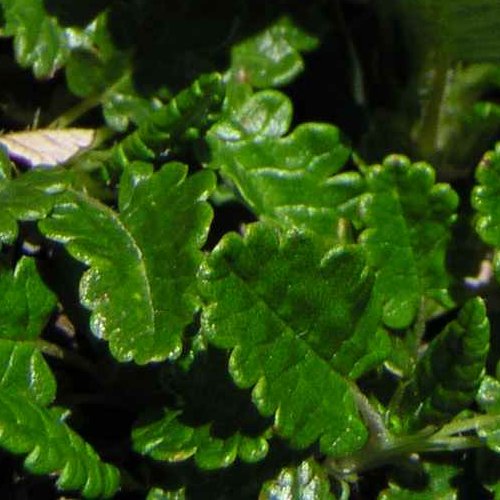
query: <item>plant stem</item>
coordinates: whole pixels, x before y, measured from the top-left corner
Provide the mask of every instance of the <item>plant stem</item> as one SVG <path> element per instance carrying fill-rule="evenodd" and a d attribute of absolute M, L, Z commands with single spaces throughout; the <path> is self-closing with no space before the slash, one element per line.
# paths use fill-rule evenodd
<path fill-rule="evenodd" d="M 464 450 L 474 448 L 479 448 L 485 445 L 484 440 L 476 436 L 454 436 L 460 433 L 468 432 L 491 425 L 500 425 L 500 415 L 480 415 L 467 419 L 455 421 L 445 425 L 437 431 L 431 427 L 424 429 L 416 434 L 402 437 L 383 440 L 370 440 L 362 450 L 351 456 L 343 459 L 326 459 L 326 467 L 336 476 L 344 479 L 357 474 L 363 471 L 399 461 L 414 454 L 423 453 Z"/>
<path fill-rule="evenodd" d="M 422 117 L 416 136 L 416 141 L 418 152 L 424 159 L 431 160 L 436 155 L 438 146 L 437 141 L 440 119 L 446 87 L 447 78 L 449 66 L 446 57 L 442 55 L 441 56 L 435 55 L 435 61 L 432 68 L 428 70 L 432 72 L 432 79 L 429 98 L 423 110 Z"/>
<path fill-rule="evenodd" d="M 68 364 L 77 368 L 85 372 L 95 380 L 102 381 L 102 377 L 98 375 L 99 371 L 92 363 L 78 354 L 53 343 L 40 339 L 35 342 L 41 352 L 48 355 L 68 363 Z"/>
<path fill-rule="evenodd" d="M 57 118 L 50 123 L 47 128 L 66 128 L 85 114 L 100 104 L 103 95 L 96 95 L 87 98 L 77 104 L 65 112 Z"/>

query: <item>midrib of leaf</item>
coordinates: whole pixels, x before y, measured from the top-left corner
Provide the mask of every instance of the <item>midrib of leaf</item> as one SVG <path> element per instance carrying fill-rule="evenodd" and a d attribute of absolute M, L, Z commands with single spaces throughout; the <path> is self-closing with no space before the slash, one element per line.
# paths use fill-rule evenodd
<path fill-rule="evenodd" d="M 344 379 L 343 375 L 335 370 L 330 364 L 328 360 L 325 359 L 313 349 L 313 348 L 303 337 L 308 331 L 296 332 L 293 326 L 265 301 L 265 298 L 255 292 L 251 286 L 248 286 L 248 282 L 231 266 L 231 261 L 224 259 L 228 265 L 232 273 L 244 286 L 248 294 L 257 299 L 254 303 L 258 302 L 264 305 L 272 314 L 284 327 L 283 332 L 287 332 L 292 339 L 300 341 L 300 343 L 306 347 L 307 351 L 314 354 L 319 360 L 327 365 L 329 369 Z M 260 345 L 273 345 L 273 340 L 268 342 L 261 342 Z M 239 311 L 234 314 L 245 314 L 246 311 Z M 294 369 L 293 365 L 289 370 Z M 356 327 L 352 329 L 356 332 Z"/>

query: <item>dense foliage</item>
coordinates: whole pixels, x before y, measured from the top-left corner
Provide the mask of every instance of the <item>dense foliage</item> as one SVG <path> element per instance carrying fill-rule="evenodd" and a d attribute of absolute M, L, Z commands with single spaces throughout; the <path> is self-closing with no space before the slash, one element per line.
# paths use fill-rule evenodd
<path fill-rule="evenodd" d="M 288 2 L 228 2 L 216 9 L 208 2 L 0 0 L 1 65 L 0 210 L 0 439 L 3 497 L 53 498 L 68 493 L 88 498 L 255 498 L 281 500 L 292 498 L 500 498 L 500 298 L 500 144 L 494 145 L 500 129 L 500 6 L 496 0 L 392 0 Z"/>

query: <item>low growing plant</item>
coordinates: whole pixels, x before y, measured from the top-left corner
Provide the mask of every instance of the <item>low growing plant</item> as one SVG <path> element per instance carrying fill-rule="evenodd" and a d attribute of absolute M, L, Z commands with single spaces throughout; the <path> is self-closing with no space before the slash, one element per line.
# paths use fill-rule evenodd
<path fill-rule="evenodd" d="M 0 158 L 0 441 L 4 494 L 42 498 L 68 492 L 87 498 L 342 498 L 500 498 L 500 382 L 498 329 L 500 262 L 500 144 L 493 143 L 499 128 L 500 47 L 497 38 L 500 10 L 494 0 L 423 2 L 404 7 L 397 2 L 313 2 L 308 6 L 229 3 L 221 16 L 202 0 L 175 6 L 150 1 L 70 3 L 35 0 L 0 0 L 5 72 L 2 148 Z M 314 68 L 314 53 L 324 65 L 319 74 L 307 80 L 309 61 Z M 406 67 L 397 69 L 398 51 L 387 42 L 394 35 Z M 339 74 L 326 76 L 325 60 L 336 61 Z M 333 93 L 313 97 L 334 78 Z M 39 127 L 25 132 L 38 107 Z M 286 86 L 296 102 L 276 88 Z"/>

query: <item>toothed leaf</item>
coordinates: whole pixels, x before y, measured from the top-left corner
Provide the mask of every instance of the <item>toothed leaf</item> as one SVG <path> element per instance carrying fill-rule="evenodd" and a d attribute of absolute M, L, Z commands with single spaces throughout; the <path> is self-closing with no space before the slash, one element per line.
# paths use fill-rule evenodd
<path fill-rule="evenodd" d="M 391 328 L 406 328 L 414 320 L 423 299 L 437 302 L 447 308 L 453 304 L 447 290 L 449 279 L 446 269 L 445 254 L 447 243 L 451 235 L 450 228 L 456 217 L 455 213 L 458 203 L 458 197 L 451 187 L 445 184 L 435 184 L 434 170 L 425 163 L 411 163 L 406 157 L 395 155 L 386 158 L 383 164 L 372 167 L 367 173 L 367 194 L 363 196 L 361 204 L 361 216 L 367 227 L 359 239 L 366 249 L 369 261 L 377 271 L 377 289 L 385 298 L 383 319 Z"/>
<path fill-rule="evenodd" d="M 326 254 L 311 240 L 299 233 L 290 232 L 283 234 L 264 225 L 257 224 L 249 227 L 247 235 L 243 239 L 233 234 L 227 235 L 212 253 L 203 269 L 203 293 L 206 303 L 202 317 L 202 328 L 209 341 L 219 348 L 232 350 L 228 368 L 236 384 L 243 388 L 253 387 L 253 401 L 263 416 L 274 415 L 276 430 L 295 446 L 304 447 L 319 439 L 322 451 L 332 454 L 347 453 L 361 447 L 366 438 L 366 430 L 358 414 L 349 383 L 339 374 L 353 369 L 353 364 L 344 364 L 346 358 L 337 359 L 338 354 L 355 338 L 363 339 L 365 349 L 358 349 L 358 359 L 367 354 L 369 339 L 377 330 L 380 310 L 376 297 L 372 297 L 372 280 L 360 250 L 349 247 L 339 247 Z"/>
<path fill-rule="evenodd" d="M 286 228 L 298 228 L 320 235 L 329 245 L 337 240 L 336 228 L 340 217 L 352 212 L 356 198 L 363 190 L 364 186 L 360 175 L 354 172 L 338 173 L 345 163 L 349 155 L 349 149 L 341 143 L 339 130 L 331 125 L 315 123 L 302 124 L 284 138 L 291 120 L 291 105 L 286 97 L 275 91 L 263 91 L 252 96 L 238 108 L 229 113 L 210 130 L 208 138 L 212 153 L 211 166 L 221 171 L 222 175 L 233 183 L 252 210 L 263 220 L 271 220 Z"/>
<path fill-rule="evenodd" d="M 64 243 L 74 257 L 89 266 L 81 281 L 80 294 L 82 303 L 92 311 L 91 328 L 95 335 L 108 341 L 113 355 L 121 361 L 133 360 L 140 364 L 176 357 L 180 354 L 183 328 L 190 323 L 198 306 L 194 286 L 196 274 L 202 256 L 199 249 L 204 243 L 213 212 L 204 201 L 213 188 L 213 173 L 205 171 L 186 178 L 187 167 L 177 163 L 166 164 L 158 173 L 152 173 L 152 167 L 146 164 L 132 164 L 122 179 L 120 214 L 83 195 L 69 192 L 65 199 L 54 208 L 51 218 L 40 222 L 41 231 L 48 237 Z"/>

